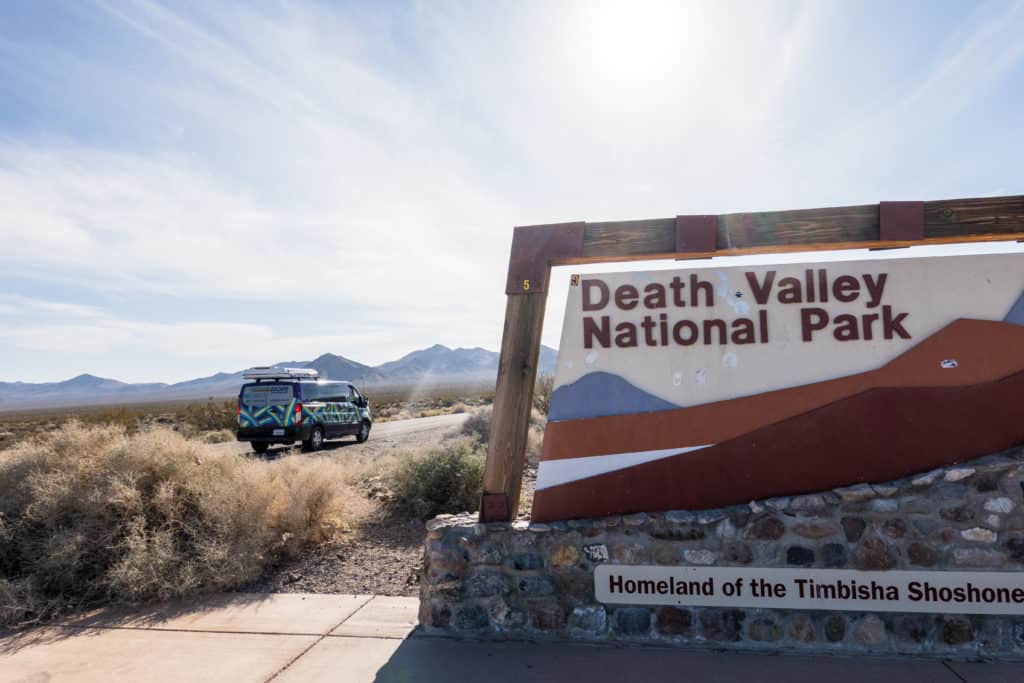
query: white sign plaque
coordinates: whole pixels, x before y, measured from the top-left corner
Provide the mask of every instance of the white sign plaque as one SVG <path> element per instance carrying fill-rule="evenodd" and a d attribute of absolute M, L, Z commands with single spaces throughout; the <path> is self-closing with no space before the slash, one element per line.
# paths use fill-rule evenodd
<path fill-rule="evenodd" d="M 595 593 L 599 602 L 615 604 L 704 606 L 822 610 L 991 614 L 1024 614 L 1024 572 L 932 572 L 898 571 L 872 572 L 851 570 L 772 568 L 635 566 L 602 564 L 595 569 Z"/>

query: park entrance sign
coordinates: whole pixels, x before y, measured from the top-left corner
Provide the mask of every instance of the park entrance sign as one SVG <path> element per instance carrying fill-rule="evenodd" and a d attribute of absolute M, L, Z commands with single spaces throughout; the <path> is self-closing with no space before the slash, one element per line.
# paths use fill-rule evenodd
<path fill-rule="evenodd" d="M 573 223 L 515 228 L 506 283 L 507 304 L 480 514 L 442 515 L 428 522 L 419 617 L 425 631 L 479 637 L 639 642 L 758 651 L 900 654 L 1024 659 L 1024 248 L 1003 246 L 986 254 L 928 257 L 901 248 L 923 244 L 1024 240 L 1024 195 L 600 223 Z M 570 276 L 568 302 L 529 521 L 520 514 L 519 503 L 550 266 L 643 259 L 672 259 L 671 269 Z M 804 263 L 724 267 L 714 256 L 799 251 Z M 814 258 L 816 249 L 884 249 L 864 258 Z"/>
<path fill-rule="evenodd" d="M 641 348 L 658 356 L 685 350 L 695 358 L 721 346 L 722 353 L 715 367 L 674 368 L 665 378 L 691 389 L 730 390 L 727 369 L 744 378 L 727 400 L 846 377 L 841 369 L 851 348 L 862 347 L 868 351 L 855 353 L 861 366 L 846 373 L 864 374 L 880 368 L 893 349 L 909 349 L 940 329 L 927 330 L 917 324 L 929 315 L 952 316 L 959 307 L 976 328 L 1002 319 L 1009 311 L 984 314 L 985 300 L 966 306 L 946 306 L 944 297 L 960 297 L 957 282 L 968 276 L 962 273 L 946 278 L 931 271 L 929 299 L 942 307 L 929 312 L 911 273 L 883 281 L 879 270 L 843 271 L 841 266 L 810 265 L 795 269 L 758 269 L 748 280 L 745 272 L 727 276 L 726 284 L 698 268 L 688 269 L 677 281 L 663 281 L 663 292 L 620 290 L 605 279 L 606 293 L 598 283 L 588 288 L 590 353 L 618 353 Z M 551 266 L 648 259 L 705 259 L 709 256 L 861 248 L 890 249 L 928 244 L 1024 240 L 1024 195 L 930 201 L 884 202 L 866 205 L 718 215 L 683 215 L 672 218 L 607 222 L 578 222 L 515 228 L 505 285 L 507 303 L 480 513 L 481 521 L 509 521 L 517 517 L 548 282 Z M 766 384 L 773 372 L 752 365 L 759 356 L 768 358 L 787 332 L 802 339 L 791 352 L 797 357 L 812 349 L 835 364 L 829 376 L 795 378 L 783 387 Z M 714 476 L 743 482 L 756 474 L 718 458 Z M 664 409 L 695 407 L 673 392 L 651 394 L 665 401 Z M 735 283 L 744 296 L 734 299 L 718 293 L 719 285 Z M 942 387 L 897 386 L 899 393 L 920 389 L 931 399 Z M 551 506 L 544 514 L 553 518 L 582 512 Z M 666 308 L 651 308 L 652 318 L 644 328 L 645 309 L 659 304 L 663 293 Z M 902 399 L 889 398 L 892 410 L 903 409 Z M 786 473 L 799 485 L 800 470 Z M 582 277 L 576 295 L 583 306 Z M 841 427 L 852 420 L 836 415 Z M 874 411 L 886 402 L 873 399 Z M 872 387 L 873 391 L 885 393 L 889 387 Z M 998 296 L 1020 296 L 1008 290 Z M 871 352 L 879 364 L 870 366 Z M 560 454 L 549 450 L 551 462 Z"/>
<path fill-rule="evenodd" d="M 780 495 L 818 491 L 865 481 L 885 481 L 1024 444 L 1024 292 L 1024 253 L 723 268 L 696 265 L 686 269 L 572 276 L 533 512 L 535 521 L 548 521 L 646 511 L 711 508 Z"/>

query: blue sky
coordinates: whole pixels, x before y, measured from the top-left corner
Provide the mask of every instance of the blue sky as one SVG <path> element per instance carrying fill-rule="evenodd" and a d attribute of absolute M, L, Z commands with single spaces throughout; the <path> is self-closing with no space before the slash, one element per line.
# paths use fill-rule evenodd
<path fill-rule="evenodd" d="M 0 380 L 53 381 L 86 372 L 132 381 L 175 381 L 262 362 L 311 358 L 327 350 L 372 364 L 432 343 L 498 348 L 504 305 L 503 286 L 512 226 L 573 220 L 603 220 L 1021 193 L 1024 156 L 1024 2 L 582 2 L 256 3 L 56 2 L 0 2 Z M 544 340 L 557 346 L 564 285 L 553 291 Z"/>

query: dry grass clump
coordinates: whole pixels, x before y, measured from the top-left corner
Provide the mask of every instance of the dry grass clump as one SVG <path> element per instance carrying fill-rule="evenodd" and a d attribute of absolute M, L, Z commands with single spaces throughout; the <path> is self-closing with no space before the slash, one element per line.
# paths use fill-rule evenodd
<path fill-rule="evenodd" d="M 238 427 L 236 408 L 237 408 L 237 399 L 223 400 L 215 400 L 211 398 L 204 403 L 190 403 L 181 410 L 179 414 L 182 421 L 196 431 L 211 431 L 224 430 L 233 431 Z"/>
<path fill-rule="evenodd" d="M 472 439 L 462 438 L 447 441 L 438 447 L 419 454 L 400 454 L 385 466 L 376 479 L 385 483 L 390 492 L 386 503 L 394 513 L 426 519 L 445 513 L 456 513 L 478 509 L 482 486 L 485 457 L 480 445 Z"/>
<path fill-rule="evenodd" d="M 461 429 L 462 435 L 469 437 L 484 445 L 488 444 L 490 437 L 490 431 L 491 419 L 493 411 L 492 407 L 489 406 L 475 411 L 468 416 L 463 423 Z"/>
<path fill-rule="evenodd" d="M 490 439 L 491 429 L 492 407 L 488 406 L 480 409 L 470 414 L 462 425 L 461 434 L 474 440 L 485 449 Z M 526 458 L 528 463 L 536 465 L 539 460 L 543 441 L 543 435 L 547 420 L 543 414 L 534 408 L 531 413 L 527 439 Z"/>
<path fill-rule="evenodd" d="M 88 426 L 72 421 L 44 437 L 25 441 L 0 454 L 0 625 L 15 625 L 44 619 L 65 611 L 107 601 L 132 603 L 227 589 L 257 578 L 272 563 L 332 536 L 343 527 L 342 506 L 346 472 L 330 459 L 288 456 L 269 463 L 229 453 L 219 454 L 168 429 L 156 428 L 129 435 L 122 426 Z"/>
<path fill-rule="evenodd" d="M 202 442 L 208 444 L 214 444 L 232 442 L 236 441 L 236 433 L 233 431 L 225 429 L 219 429 L 221 430 L 203 432 L 199 437 Z"/>
<path fill-rule="evenodd" d="M 537 376 L 534 388 L 533 403 L 533 407 L 545 417 L 548 416 L 554 384 L 554 374 L 543 373 Z"/>

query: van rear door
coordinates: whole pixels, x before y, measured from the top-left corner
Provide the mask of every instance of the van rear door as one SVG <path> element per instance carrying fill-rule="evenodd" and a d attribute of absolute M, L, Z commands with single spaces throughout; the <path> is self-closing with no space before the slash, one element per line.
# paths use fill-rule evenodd
<path fill-rule="evenodd" d="M 281 428 L 295 425 L 295 410 L 297 403 L 295 392 L 296 383 L 266 382 L 243 385 L 239 399 L 239 417 L 240 427 L 262 427 Z"/>

